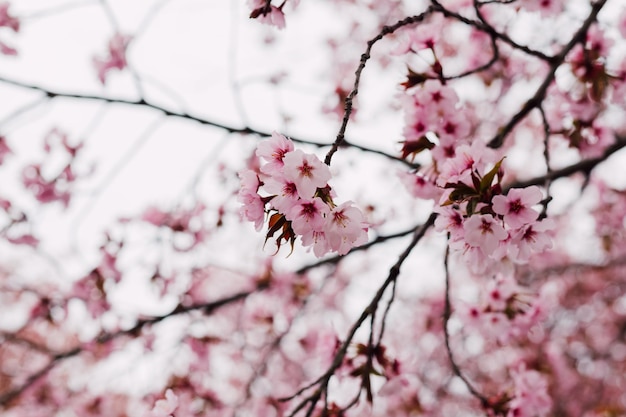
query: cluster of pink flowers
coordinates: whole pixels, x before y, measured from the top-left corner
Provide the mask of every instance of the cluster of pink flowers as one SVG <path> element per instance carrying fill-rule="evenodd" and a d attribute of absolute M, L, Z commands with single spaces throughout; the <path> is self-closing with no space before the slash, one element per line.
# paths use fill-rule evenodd
<path fill-rule="evenodd" d="M 45 136 L 43 149 L 47 155 L 57 154 L 68 161 L 60 170 L 56 170 L 56 175 L 50 175 L 51 170 L 55 169 L 50 167 L 51 163 L 46 160 L 42 163 L 34 163 L 26 166 L 23 171 L 22 176 L 22 182 L 25 188 L 29 190 L 40 203 L 49 203 L 60 201 L 66 208 L 69 204 L 74 186 L 77 180 L 83 175 L 88 176 L 89 172 L 78 174 L 75 169 L 75 162 L 77 157 L 83 146 L 82 141 L 75 145 L 71 144 L 67 134 L 59 129 L 54 128 Z"/>
<path fill-rule="evenodd" d="M 472 130 L 471 118 L 461 116 L 472 112 L 460 111 L 462 106 L 454 89 L 435 80 L 429 80 L 407 88 L 409 94 L 405 103 L 405 125 L 402 158 L 412 157 L 423 152 L 430 155 L 432 163 L 426 164 L 417 172 L 400 174 L 400 178 L 414 197 L 425 199 L 432 199 L 439 202 L 437 209 L 439 216 L 435 224 L 437 230 L 450 233 L 451 248 L 462 252 L 470 270 L 478 274 L 506 257 L 517 263 L 526 263 L 533 252 L 539 252 L 552 247 L 551 239 L 546 232 L 552 228 L 552 220 L 539 220 L 539 212 L 532 208 L 543 200 L 543 195 L 540 189 L 534 186 L 523 189 L 512 189 L 504 196 L 501 183 L 503 172 L 502 162 L 496 151 L 487 147 L 485 142 L 478 139 L 471 141 L 469 137 Z"/>
<path fill-rule="evenodd" d="M 412 156 L 426 149 L 430 149 L 434 159 L 442 161 L 449 157 L 454 155 L 454 148 L 459 145 L 459 140 L 465 140 L 469 134 L 471 125 L 459 110 L 459 99 L 453 88 L 446 86 L 435 80 L 429 80 L 424 82 L 420 88 L 411 91 L 411 95 L 405 103 L 405 123 L 403 148 L 402 153 L 403 157 Z"/>
<path fill-rule="evenodd" d="M 281 232 L 276 241 L 279 248 L 282 241 L 288 242 L 292 245 L 299 235 L 304 246 L 312 246 L 315 255 L 320 257 L 329 252 L 333 251 L 342 255 L 347 253 L 350 249 L 367 241 L 367 224 L 361 211 L 349 201 L 336 206 L 333 200 L 334 193 L 328 183 L 331 177 L 330 169 L 314 155 L 295 149 L 292 141 L 280 134 L 274 133 L 271 139 L 264 140 L 258 146 L 256 154 L 265 163 L 257 170 L 245 170 L 240 173 L 241 185 L 239 198 L 243 205 L 241 212 L 246 219 L 254 222 L 257 230 L 261 229 L 267 212 L 269 216 L 269 227 L 266 240 Z M 261 192 L 268 195 L 262 197 Z"/>
<path fill-rule="evenodd" d="M 542 417 L 547 416 L 552 407 L 552 401 L 548 393 L 548 386 L 546 378 L 540 373 L 534 370 L 527 370 L 523 364 L 517 370 L 512 373 L 512 377 L 514 384 L 514 388 L 513 397 L 508 404 L 509 410 L 506 417 Z"/>
<path fill-rule="evenodd" d="M 110 40 L 108 46 L 108 56 L 104 58 L 96 57 L 93 58 L 93 64 L 97 71 L 98 77 L 101 83 L 105 84 L 108 73 L 114 69 L 122 70 L 127 67 L 126 52 L 128 45 L 132 38 L 118 33 L 116 33 Z"/>
<path fill-rule="evenodd" d="M 540 213 L 533 208 L 543 200 L 543 195 L 539 187 L 533 186 L 522 189 L 510 189 L 506 195 L 502 195 L 501 178 L 503 174 L 502 159 L 494 163 L 492 152 L 480 141 L 476 141 L 470 146 L 461 146 L 456 149 L 454 157 L 448 160 L 441 166 L 437 184 L 445 189 L 436 211 L 440 214 L 435 224 L 437 230 L 450 233 L 450 248 L 462 251 L 469 268 L 476 273 L 482 273 L 490 266 L 506 257 L 517 263 L 526 263 L 532 253 L 540 252 L 553 246 L 547 231 L 553 227 L 553 223 L 550 219 L 539 220 Z"/>
<path fill-rule="evenodd" d="M 540 322 L 547 315 L 549 307 L 545 296 L 537 296 L 520 287 L 511 275 L 502 275 L 498 274 L 495 278 L 489 281 L 481 295 L 482 300 L 477 304 L 467 304 L 461 310 L 461 318 L 468 328 L 476 329 L 483 335 L 496 338 L 502 343 L 506 343 L 512 338 L 522 337 L 527 334 L 531 327 Z"/>

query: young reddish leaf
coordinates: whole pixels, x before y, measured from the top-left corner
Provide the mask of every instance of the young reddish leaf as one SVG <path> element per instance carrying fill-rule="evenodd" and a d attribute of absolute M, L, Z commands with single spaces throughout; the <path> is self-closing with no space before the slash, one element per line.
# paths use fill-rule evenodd
<path fill-rule="evenodd" d="M 405 158 L 410 155 L 414 158 L 419 153 L 426 149 L 431 149 L 436 145 L 430 141 L 426 136 L 422 136 L 417 140 L 404 141 L 402 149 L 402 158 Z"/>

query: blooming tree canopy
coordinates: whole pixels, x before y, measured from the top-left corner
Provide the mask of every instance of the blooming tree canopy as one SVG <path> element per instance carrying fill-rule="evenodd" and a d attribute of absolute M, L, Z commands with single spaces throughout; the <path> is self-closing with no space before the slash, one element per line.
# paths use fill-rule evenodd
<path fill-rule="evenodd" d="M 258 0 L 225 2 L 150 0 L 46 1 L 0 1 L 0 247 L 0 413 L 4 416 L 112 417 L 225 416 L 291 417 L 408 416 L 601 417 L 626 416 L 626 89 L 626 6 L 621 0 L 399 0 L 367 1 Z"/>

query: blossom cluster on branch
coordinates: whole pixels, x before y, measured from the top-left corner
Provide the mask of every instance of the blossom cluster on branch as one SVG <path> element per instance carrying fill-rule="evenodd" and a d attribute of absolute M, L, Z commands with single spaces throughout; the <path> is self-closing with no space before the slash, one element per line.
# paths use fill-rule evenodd
<path fill-rule="evenodd" d="M 239 197 L 242 203 L 242 213 L 249 220 L 254 222 L 257 230 L 261 228 L 267 212 L 269 219 L 266 241 L 280 231 L 275 241 L 279 250 L 283 241 L 290 243 L 293 252 L 295 239 L 300 235 L 303 246 L 312 246 L 315 256 L 320 257 L 332 251 L 344 256 L 351 249 L 367 241 L 367 225 L 363 213 L 350 201 L 336 205 L 333 199 L 335 195 L 328 183 L 332 176 L 329 167 L 312 154 L 308 154 L 294 148 L 293 143 L 281 134 L 274 133 L 271 139 L 260 142 L 256 153 L 264 162 L 257 171 L 247 170 L 240 173 L 242 185 Z"/>
<path fill-rule="evenodd" d="M 33 2 L 0 2 L 0 94 L 0 265 L 0 415 L 11 417 L 356 417 L 473 417 L 626 416 L 626 184 L 622 169 L 626 144 L 626 9 L 620 0 L 304 0 L 248 0 L 239 4 L 137 0 L 131 3 L 102 1 L 38 5 Z M 77 55 L 75 33 L 83 33 L 88 50 Z M 55 44 L 36 50 L 45 37 Z M 61 83 L 55 74 L 72 74 Z"/>

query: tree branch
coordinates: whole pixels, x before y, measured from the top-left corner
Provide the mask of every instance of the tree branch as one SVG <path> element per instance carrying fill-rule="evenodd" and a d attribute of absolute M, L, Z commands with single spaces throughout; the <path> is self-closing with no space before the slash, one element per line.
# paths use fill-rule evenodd
<path fill-rule="evenodd" d="M 271 137 L 272 133 L 263 131 L 249 127 L 237 127 L 190 114 L 186 112 L 178 112 L 148 101 L 143 99 L 137 100 L 130 100 L 126 99 L 102 96 L 93 94 L 82 94 L 57 91 L 0 76 L 0 82 L 11 85 L 40 92 L 49 98 L 65 98 L 100 101 L 115 104 L 121 104 L 133 106 L 143 106 L 161 112 L 166 116 L 184 119 L 220 129 L 229 133 L 247 135 L 256 135 L 260 137 Z M 339 144 L 343 147 L 351 147 L 369 153 L 381 156 L 394 161 L 400 162 L 412 168 L 416 168 L 420 166 L 380 150 L 373 149 L 344 140 Z M 290 139 L 295 142 L 314 146 L 319 148 L 329 146 L 331 146 L 331 144 L 290 136 Z"/>
<path fill-rule="evenodd" d="M 335 140 L 327 154 L 324 161 L 325 165 L 330 165 L 333 156 L 340 147 L 345 145 L 345 133 L 353 107 L 353 99 L 358 93 L 361 75 L 365 67 L 367 62 L 371 56 L 371 51 L 373 46 L 387 35 L 393 33 L 400 28 L 415 23 L 421 22 L 432 13 L 433 9 L 429 8 L 424 12 L 415 16 L 410 16 L 403 19 L 390 26 L 384 26 L 380 32 L 373 38 L 367 42 L 367 47 L 365 51 L 361 56 L 359 64 L 355 73 L 355 80 L 351 91 L 345 100 L 345 105 L 344 116 L 338 133 Z"/>
<path fill-rule="evenodd" d="M 134 326 L 128 329 L 103 334 L 88 344 L 101 344 L 106 343 L 125 335 L 131 335 L 138 332 L 147 325 L 153 325 L 171 317 L 196 311 L 200 311 L 208 315 L 223 306 L 243 300 L 258 290 L 262 290 L 266 287 L 259 286 L 256 290 L 241 292 L 215 301 L 187 306 L 179 306 L 169 313 L 163 315 L 139 320 Z M 1 395 L 0 396 L 0 406 L 5 405 L 19 396 L 27 389 L 40 379 L 46 375 L 57 365 L 64 360 L 73 357 L 77 356 L 86 350 L 86 343 L 64 352 L 53 355 L 47 365 L 40 370 L 33 374 L 21 385 Z"/>
<path fill-rule="evenodd" d="M 502 146 L 506 137 L 515 127 L 518 123 L 526 117 L 531 110 L 541 105 L 547 92 L 548 88 L 555 78 L 557 68 L 562 65 L 567 55 L 574 47 L 578 42 L 584 42 L 587 32 L 590 26 L 596 19 L 598 14 L 607 1 L 605 0 L 600 0 L 592 5 L 592 9 L 588 17 L 579 29 L 565 46 L 561 50 L 559 54 L 551 58 L 550 67 L 547 75 L 535 93 L 509 121 L 495 136 L 487 145 L 492 148 L 498 148 Z"/>
<path fill-rule="evenodd" d="M 289 401 L 299 396 L 306 391 L 318 385 L 320 386 L 310 395 L 298 403 L 295 408 L 290 414 L 291 417 L 295 416 L 297 412 L 301 410 L 309 404 L 306 415 L 307 417 L 311 416 L 317 403 L 327 391 L 330 379 L 341 365 L 346 355 L 349 346 L 358 330 L 368 317 L 374 314 L 378 307 L 379 303 L 389 286 L 396 281 L 400 273 L 401 267 L 417 244 L 433 224 L 437 214 L 433 212 L 426 222 L 419 228 L 415 230 L 412 240 L 398 258 L 395 264 L 390 268 L 388 277 L 380 287 L 368 305 L 362 312 L 358 319 L 354 322 L 346 337 L 335 355 L 332 363 L 325 373 L 312 383 L 299 390 L 292 396 L 280 399 L 280 401 Z"/>

